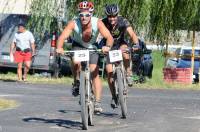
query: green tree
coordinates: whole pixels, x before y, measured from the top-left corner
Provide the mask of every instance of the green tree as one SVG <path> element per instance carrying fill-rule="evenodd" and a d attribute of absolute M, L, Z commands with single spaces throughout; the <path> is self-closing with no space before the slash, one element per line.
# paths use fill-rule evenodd
<path fill-rule="evenodd" d="M 152 40 L 156 38 L 157 39 L 164 42 L 167 40 L 169 35 L 179 29 L 184 29 L 188 30 L 193 29 L 195 30 L 199 28 L 200 10 L 200 5 L 199 0 L 125 0 L 127 1 L 121 0 L 92 0 L 95 5 L 95 11 L 94 15 L 101 18 L 105 16 L 104 12 L 104 8 L 106 4 L 115 3 L 119 4 L 120 10 L 120 14 L 128 19 L 134 27 L 137 32 L 144 31 L 148 34 L 148 37 Z M 60 5 L 58 1 L 63 1 L 61 0 L 51 0 L 53 1 L 45 0 L 32 0 L 31 17 L 29 25 L 34 28 L 34 31 L 40 32 L 56 30 L 56 25 L 60 24 L 59 23 L 60 19 L 57 18 Z M 82 0 L 65 0 L 66 7 L 65 10 L 65 17 L 63 20 L 67 21 L 72 18 L 77 14 L 77 5 Z M 42 15 L 43 19 L 40 19 Z"/>

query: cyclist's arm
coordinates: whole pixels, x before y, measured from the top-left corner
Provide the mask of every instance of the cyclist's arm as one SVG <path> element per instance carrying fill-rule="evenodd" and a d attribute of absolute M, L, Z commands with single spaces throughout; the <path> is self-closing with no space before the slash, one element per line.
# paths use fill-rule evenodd
<path fill-rule="evenodd" d="M 130 25 L 129 27 L 126 28 L 127 31 L 134 44 L 137 44 L 139 47 L 139 43 L 138 38 L 133 29 Z"/>
<path fill-rule="evenodd" d="M 75 26 L 75 25 L 74 21 L 70 21 L 65 28 L 62 33 L 59 37 L 58 40 L 57 49 L 58 49 L 62 48 L 65 40 L 66 39 L 69 37 L 73 30 Z"/>
<path fill-rule="evenodd" d="M 106 46 L 111 47 L 112 47 L 114 41 L 112 35 L 110 33 L 110 31 L 109 31 L 101 20 L 98 20 L 98 27 L 99 31 L 104 38 L 106 39 Z"/>

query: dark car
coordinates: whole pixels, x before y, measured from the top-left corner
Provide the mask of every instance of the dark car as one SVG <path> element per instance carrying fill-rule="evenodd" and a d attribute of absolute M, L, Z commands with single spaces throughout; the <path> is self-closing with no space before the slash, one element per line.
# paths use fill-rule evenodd
<path fill-rule="evenodd" d="M 133 80 L 138 81 L 141 83 L 145 81 L 145 77 L 152 78 L 153 66 L 153 62 L 151 52 L 152 54 L 152 51 L 148 49 L 147 49 L 146 45 L 143 41 L 139 40 L 140 50 L 136 52 L 133 54 L 132 55 L 133 69 L 133 73 L 138 76 L 137 77 L 137 78 Z"/>

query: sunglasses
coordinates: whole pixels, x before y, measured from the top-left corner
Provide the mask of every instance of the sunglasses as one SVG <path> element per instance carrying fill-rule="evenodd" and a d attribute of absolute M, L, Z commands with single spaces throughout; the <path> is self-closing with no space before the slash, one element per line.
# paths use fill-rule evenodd
<path fill-rule="evenodd" d="M 90 17 L 92 15 L 89 13 L 87 14 L 81 13 L 80 12 L 79 17 Z"/>

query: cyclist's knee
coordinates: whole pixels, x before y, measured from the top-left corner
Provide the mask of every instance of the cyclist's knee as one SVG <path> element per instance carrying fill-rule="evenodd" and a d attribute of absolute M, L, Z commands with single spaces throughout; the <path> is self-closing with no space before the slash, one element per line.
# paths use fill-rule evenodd
<path fill-rule="evenodd" d="M 75 69 L 79 69 L 81 66 L 82 65 L 78 62 L 73 62 L 73 66 Z"/>
<path fill-rule="evenodd" d="M 93 71 L 91 71 L 92 78 L 95 78 L 99 76 L 98 72 L 95 70 Z"/>
<path fill-rule="evenodd" d="M 95 64 L 90 64 L 90 69 L 92 77 L 93 78 L 98 77 L 99 73 L 99 67 Z"/>
<path fill-rule="evenodd" d="M 107 72 L 108 79 L 112 77 L 113 76 L 113 72 L 109 72 L 108 74 Z"/>
<path fill-rule="evenodd" d="M 108 64 L 107 63 L 106 68 L 107 73 L 111 73 L 112 71 L 112 64 Z"/>
<path fill-rule="evenodd" d="M 74 61 L 73 60 L 73 65 L 76 66 L 82 65 L 79 63 L 81 62 Z"/>

